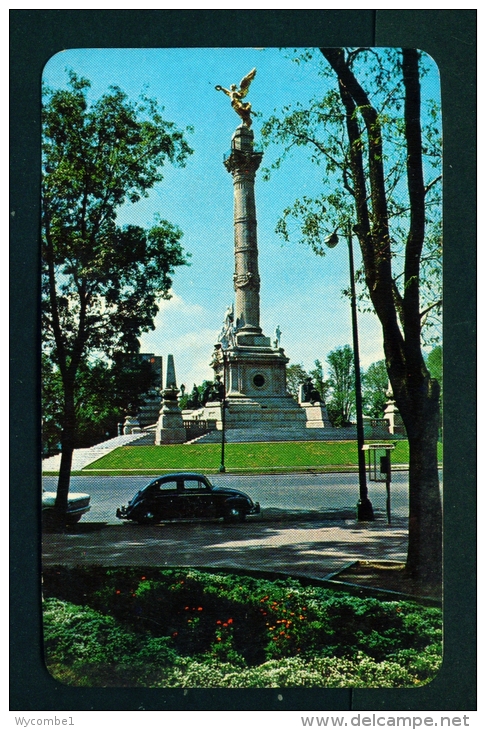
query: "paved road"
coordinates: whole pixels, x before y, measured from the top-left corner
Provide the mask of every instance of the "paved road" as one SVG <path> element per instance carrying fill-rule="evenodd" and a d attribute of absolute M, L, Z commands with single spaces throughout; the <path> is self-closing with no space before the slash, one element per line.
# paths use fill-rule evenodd
<path fill-rule="evenodd" d="M 245 491 L 256 501 L 260 502 L 262 510 L 261 519 L 278 512 L 296 516 L 303 512 L 320 516 L 338 510 L 354 513 L 359 494 L 358 474 L 325 474 L 255 475 L 250 476 L 232 475 L 210 475 L 211 482 L 218 485 L 224 485 Z M 71 478 L 71 491 L 88 492 L 91 496 L 91 510 L 81 521 L 121 525 L 115 515 L 116 509 L 133 497 L 134 493 L 151 480 L 140 476 L 108 477 L 84 476 Z M 392 517 L 403 518 L 408 515 L 408 472 L 393 472 L 391 490 Z M 370 483 L 368 487 L 370 499 L 377 514 L 384 514 L 386 506 L 386 492 L 384 483 Z M 49 491 L 56 489 L 57 477 L 43 477 L 43 485 Z"/>
<path fill-rule="evenodd" d="M 371 523 L 356 523 L 355 508 L 358 496 L 358 479 L 356 474 L 308 474 L 241 476 L 231 475 L 213 475 L 212 482 L 245 490 L 262 505 L 261 515 L 251 517 L 243 524 L 224 524 L 218 521 L 184 522 L 145 526 L 121 522 L 115 518 L 116 507 L 126 503 L 138 489 L 149 481 L 146 477 L 73 477 L 71 490 L 88 492 L 92 499 L 92 509 L 75 528 L 63 534 L 46 533 L 43 537 L 43 565 L 76 564 L 184 566 L 253 570 L 324 579 L 339 571 L 356 559 L 405 561 L 407 546 L 407 497 L 408 473 L 393 473 L 392 492 L 392 524 L 388 525 L 385 518 L 385 484 L 370 484 L 369 494 L 377 519 Z M 55 489 L 56 477 L 45 477 L 43 485 L 48 489 Z"/>

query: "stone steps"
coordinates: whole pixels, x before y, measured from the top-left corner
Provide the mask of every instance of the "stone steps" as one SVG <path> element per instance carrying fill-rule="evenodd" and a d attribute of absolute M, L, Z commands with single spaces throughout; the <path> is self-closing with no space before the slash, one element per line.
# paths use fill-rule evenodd
<path fill-rule="evenodd" d="M 113 438 L 89 448 L 79 449 L 74 449 L 71 470 L 76 471 L 82 470 L 86 466 L 96 461 L 115 449 L 126 445 L 133 444 L 147 434 L 142 432 L 141 433 L 122 435 Z M 51 471 L 55 472 L 59 471 L 61 459 L 61 453 L 42 460 L 42 469 L 44 472 Z"/>
<path fill-rule="evenodd" d="M 225 430 L 225 443 L 275 442 L 323 441 L 356 440 L 357 436 L 355 428 L 298 428 L 279 428 L 274 426 L 270 428 L 245 428 L 235 429 L 229 428 Z M 221 443 L 221 431 L 213 431 L 198 438 L 196 443 Z"/>

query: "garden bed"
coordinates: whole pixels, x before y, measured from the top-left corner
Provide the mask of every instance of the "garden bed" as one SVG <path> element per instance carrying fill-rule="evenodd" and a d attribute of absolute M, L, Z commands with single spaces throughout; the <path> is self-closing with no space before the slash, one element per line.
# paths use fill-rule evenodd
<path fill-rule="evenodd" d="M 54 677 L 64 683 L 81 686 L 210 687 L 411 687 L 425 684 L 434 677 L 441 663 L 441 612 L 439 608 L 422 606 L 410 601 L 363 598 L 317 586 L 304 586 L 295 579 L 275 580 L 189 569 L 81 568 L 54 567 L 44 571 L 44 631 L 46 664 Z"/>

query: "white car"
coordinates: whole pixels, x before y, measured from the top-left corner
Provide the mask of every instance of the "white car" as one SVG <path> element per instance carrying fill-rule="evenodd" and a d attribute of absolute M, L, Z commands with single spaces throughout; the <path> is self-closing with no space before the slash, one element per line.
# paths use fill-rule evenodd
<path fill-rule="evenodd" d="M 66 524 L 71 525 L 76 524 L 81 518 L 85 514 L 90 510 L 90 495 L 83 493 L 70 493 L 68 495 L 68 510 L 66 516 Z M 44 522 L 48 522 L 53 515 L 56 497 L 56 492 L 50 492 L 43 490 L 42 499 L 42 513 Z"/>

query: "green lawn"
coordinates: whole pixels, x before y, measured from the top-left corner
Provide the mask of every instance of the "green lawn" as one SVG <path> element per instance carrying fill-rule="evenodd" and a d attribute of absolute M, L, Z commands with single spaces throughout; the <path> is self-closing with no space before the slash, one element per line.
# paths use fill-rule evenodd
<path fill-rule="evenodd" d="M 357 468 L 356 442 L 352 441 L 332 442 L 242 443 L 225 445 L 225 464 L 227 472 L 318 471 L 342 471 Z M 85 468 L 81 473 L 93 475 L 155 474 L 177 470 L 190 470 L 218 473 L 221 461 L 221 446 L 217 444 L 201 444 L 183 445 L 145 446 L 132 446 L 122 447 L 111 452 L 101 459 Z M 392 455 L 392 465 L 404 464 L 408 463 L 408 441 L 398 441 Z M 439 444 L 439 459 L 442 460 L 442 444 Z"/>

